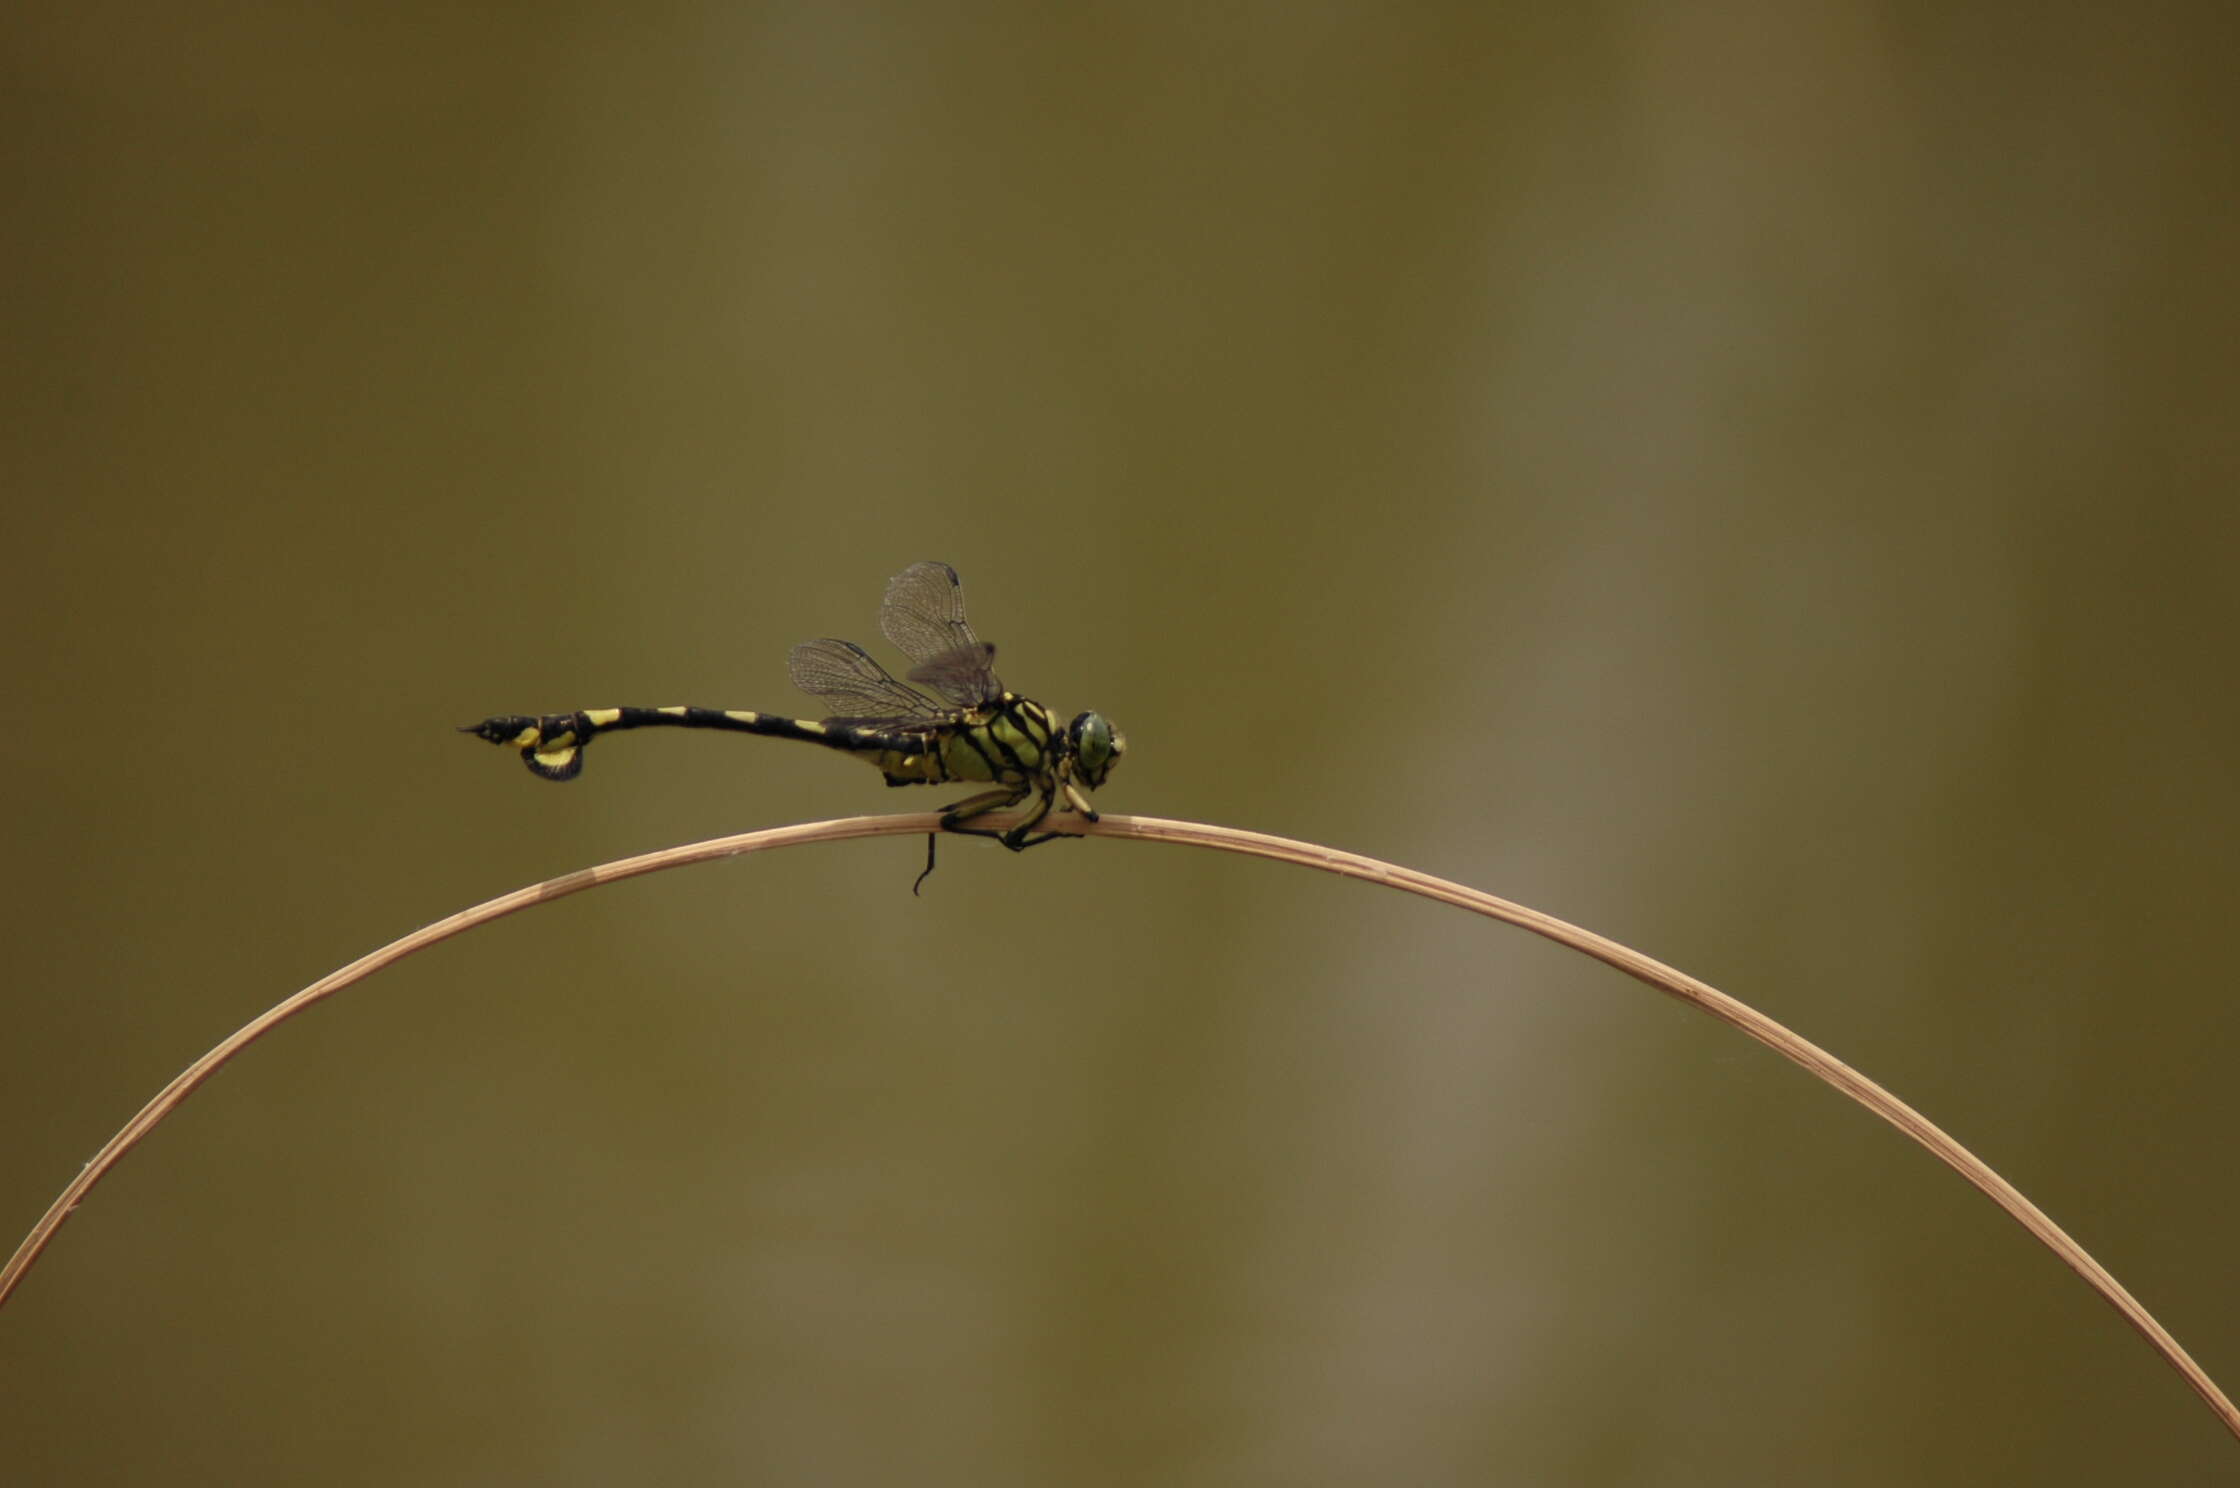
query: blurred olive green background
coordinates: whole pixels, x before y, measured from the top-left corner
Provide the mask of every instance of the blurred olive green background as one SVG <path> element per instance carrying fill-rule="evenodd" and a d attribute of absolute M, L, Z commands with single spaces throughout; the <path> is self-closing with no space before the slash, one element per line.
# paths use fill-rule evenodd
<path fill-rule="evenodd" d="M 2228 6 L 940 6 L 792 4 L 624 7 L 36 5 L 5 28 L 7 884 L 0 1185 L 7 1244 L 154 1088 L 258 1009 L 401 932 L 524 882 L 635 851 L 768 824 L 937 803 L 811 749 L 689 734 L 612 741 L 563 789 L 451 730 L 484 714 L 635 702 L 790 708 L 784 650 L 819 633 L 867 640 L 883 580 L 919 557 L 955 563 L 1015 688 L 1114 716 L 1133 743 L 1102 804 L 1327 840 L 1475 883 L 1627 940 L 1765 1008 L 1918 1103 L 2074 1229 L 2228 1386 L 2240 1381 L 2240 1028 L 2228 946 L 2240 857 L 2235 769 L 2234 100 Z M 224 1073 L 97 1192 L 0 1320 L 0 1474 L 13 1483 L 2194 1483 L 2233 1472 L 2240 1450 L 2112 1313 L 1951 1173 L 1774 1057 L 1594 964 L 1424 902 L 1248 860 L 1102 841 L 1014 856 L 960 842 L 916 900 L 917 843 L 881 840 L 709 867 L 568 899 L 427 953 L 277 1033 Z"/>

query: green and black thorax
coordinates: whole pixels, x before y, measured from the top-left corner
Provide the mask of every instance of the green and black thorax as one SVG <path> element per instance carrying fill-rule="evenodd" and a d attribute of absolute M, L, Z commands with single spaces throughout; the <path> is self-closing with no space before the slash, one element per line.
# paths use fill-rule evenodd
<path fill-rule="evenodd" d="M 616 707 L 537 716 L 497 715 L 465 729 L 488 741 L 517 747 L 530 770 L 544 779 L 567 780 L 581 772 L 585 747 L 600 734 L 647 727 L 681 727 L 724 730 L 798 740 L 856 755 L 876 765 L 890 786 L 980 781 L 995 788 L 947 808 L 941 823 L 948 830 L 997 838 L 1016 851 L 1062 834 L 1036 830 L 1055 808 L 1098 819 L 1085 793 L 1102 785 L 1125 748 L 1125 737 L 1097 712 L 1083 712 L 1061 727 L 1051 709 L 1006 689 L 992 670 L 994 647 L 976 638 L 965 618 L 959 580 L 947 564 L 915 563 L 890 581 L 879 618 L 884 635 L 915 662 L 906 682 L 897 680 L 860 647 L 843 640 L 824 638 L 794 647 L 788 666 L 795 685 L 833 707 L 833 715 L 814 721 L 752 711 L 685 707 Z M 1000 832 L 967 825 L 975 818 L 1028 800 L 1036 802 L 1024 822 Z"/>

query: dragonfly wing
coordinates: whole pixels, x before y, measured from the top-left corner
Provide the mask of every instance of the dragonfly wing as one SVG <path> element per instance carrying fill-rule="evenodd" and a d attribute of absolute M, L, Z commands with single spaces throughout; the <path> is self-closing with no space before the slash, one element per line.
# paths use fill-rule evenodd
<path fill-rule="evenodd" d="M 844 640 L 825 638 L 795 646 L 787 659 L 791 679 L 800 690 L 824 701 L 831 710 L 829 718 L 859 723 L 940 720 L 949 716 L 949 711 L 924 694 L 894 678 L 862 648 Z"/>
<path fill-rule="evenodd" d="M 939 562 L 919 562 L 895 575 L 887 584 L 879 621 L 885 637 L 915 663 L 923 664 L 948 654 L 980 644 L 966 619 L 960 581 L 953 568 Z"/>
<path fill-rule="evenodd" d="M 909 680 L 929 687 L 955 702 L 969 708 L 1000 699 L 1005 689 L 991 669 L 995 649 L 992 644 L 980 642 L 925 661 L 907 674 Z"/>
<path fill-rule="evenodd" d="M 966 618 L 960 582 L 954 569 L 943 563 L 927 561 L 912 565 L 889 580 L 880 614 L 880 626 L 886 638 L 917 665 L 909 676 L 930 686 L 955 703 L 971 708 L 1001 695 L 1002 687 L 990 668 L 994 648 L 978 639 Z"/>

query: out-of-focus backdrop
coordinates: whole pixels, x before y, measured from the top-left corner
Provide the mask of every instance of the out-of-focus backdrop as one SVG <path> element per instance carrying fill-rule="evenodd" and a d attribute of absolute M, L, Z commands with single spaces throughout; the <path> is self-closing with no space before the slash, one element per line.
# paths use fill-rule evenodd
<path fill-rule="evenodd" d="M 487 714 L 633 702 L 791 709 L 784 650 L 822 633 L 870 641 L 883 580 L 920 557 L 953 562 L 1015 688 L 1118 719 L 1134 745 L 1103 804 L 1322 839 L 1485 886 L 1637 944 L 1767 1009 L 1921 1105 L 2071 1227 L 2230 1385 L 2240 1378 L 2240 1023 L 2229 946 L 2239 862 L 2232 27 L 2225 6 L 851 6 L 797 3 L 597 8 L 35 4 L 5 35 L 5 984 L 0 993 L 0 1206 L 8 1242 L 159 1083 L 261 1007 L 402 931 L 538 877 L 702 835 L 937 801 L 813 749 L 686 733 L 609 740 L 566 788 L 452 729 Z M 1289 868 L 1124 843 L 952 847 L 919 899 L 915 841 L 807 849 L 583 894 L 426 954 L 257 1045 L 97 1191 L 0 1321 L 0 1475 L 12 1483 L 2178 1484 L 2231 1473 L 2240 1450 L 2104 1306 L 1947 1170 L 1775 1058 L 1596 965 L 1457 913 Z"/>

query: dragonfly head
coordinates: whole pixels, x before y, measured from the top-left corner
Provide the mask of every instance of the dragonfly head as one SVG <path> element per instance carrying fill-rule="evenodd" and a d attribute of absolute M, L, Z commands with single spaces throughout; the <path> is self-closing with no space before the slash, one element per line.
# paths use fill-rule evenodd
<path fill-rule="evenodd" d="M 1099 713 L 1084 712 L 1073 718 L 1067 729 L 1067 736 L 1075 764 L 1074 773 L 1087 788 L 1094 789 L 1102 786 L 1112 767 L 1126 749 L 1125 736 Z"/>

